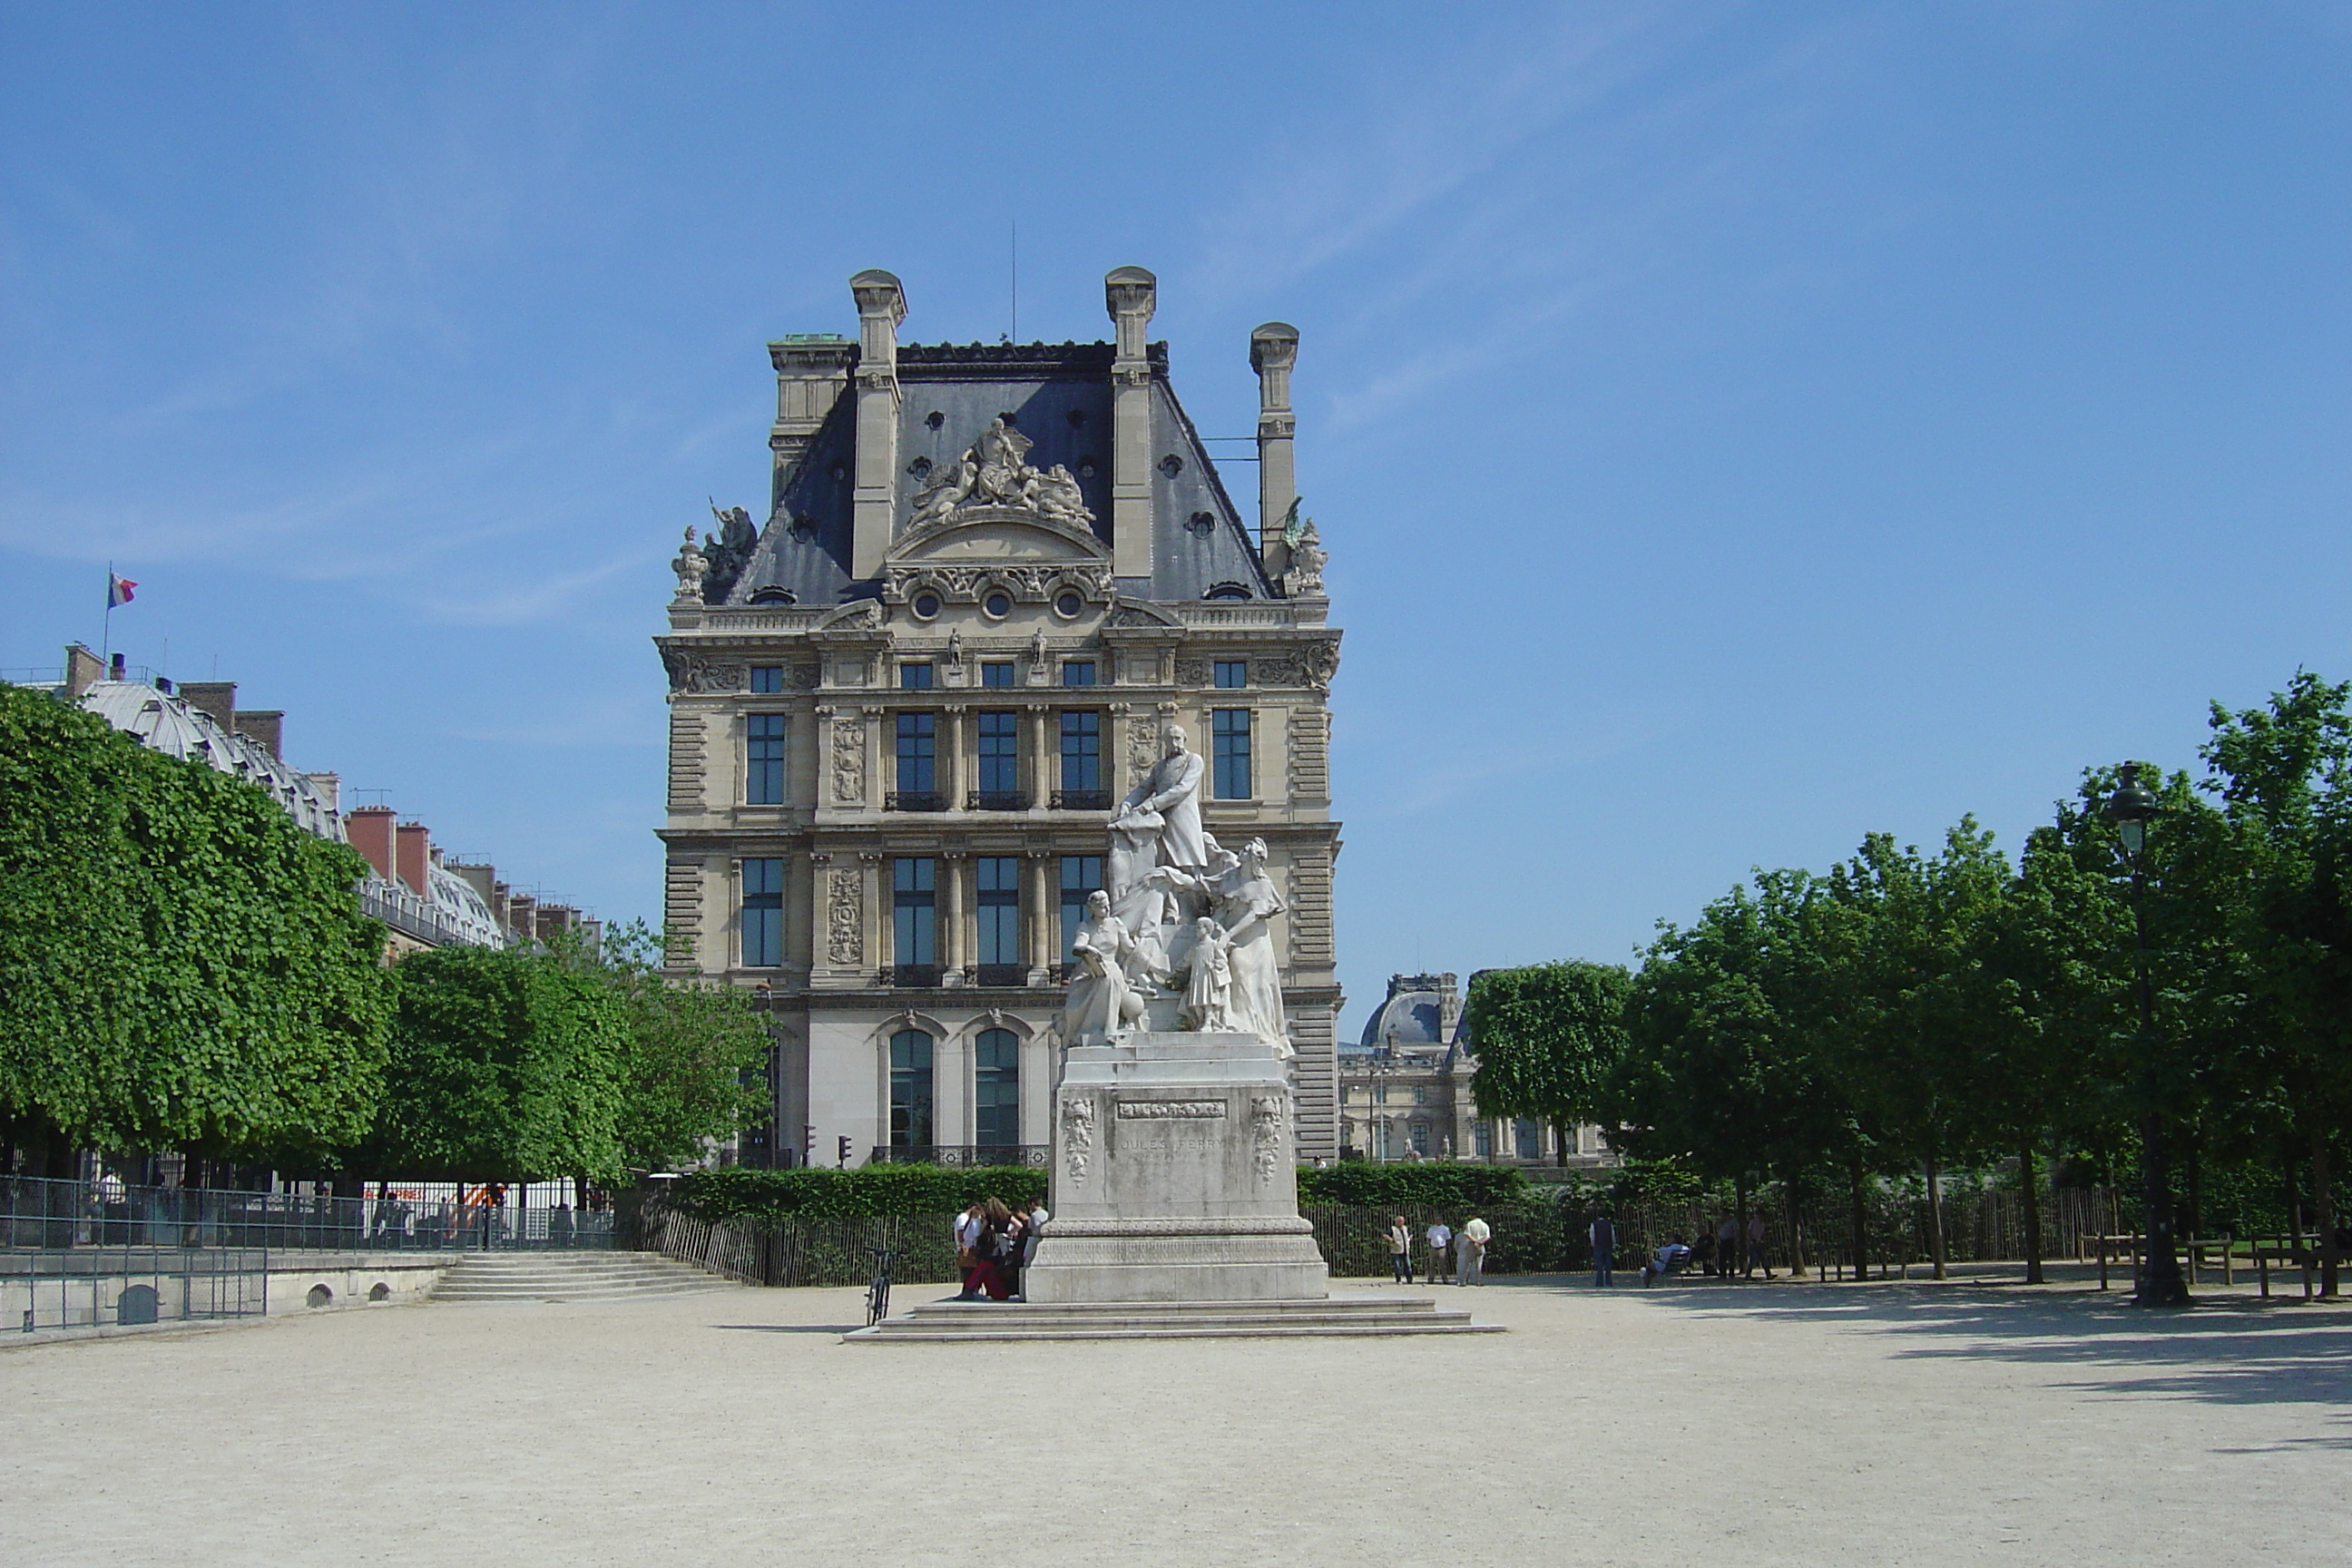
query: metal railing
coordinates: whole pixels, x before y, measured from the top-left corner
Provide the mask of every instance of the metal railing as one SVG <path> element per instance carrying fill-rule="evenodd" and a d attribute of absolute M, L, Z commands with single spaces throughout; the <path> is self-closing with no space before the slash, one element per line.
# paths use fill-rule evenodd
<path fill-rule="evenodd" d="M 967 984 L 976 987 L 1013 988 L 1025 987 L 1028 982 L 1028 965 L 1017 963 L 979 963 L 966 966 L 965 976 Z"/>
<path fill-rule="evenodd" d="M 966 809 L 970 811 L 1005 812 L 1023 812 L 1031 809 L 1032 798 L 1028 793 L 1021 791 L 1002 791 L 977 790 L 967 793 Z"/>
<path fill-rule="evenodd" d="M 879 985 L 887 988 L 937 988 L 942 984 L 944 972 L 941 966 L 935 964 L 900 964 L 883 967 L 878 973 Z"/>
<path fill-rule="evenodd" d="M 936 791 L 890 791 L 886 794 L 886 809 L 894 812 L 941 812 L 947 808 L 947 797 L 943 793 Z"/>
<path fill-rule="evenodd" d="M 213 1188 L 131 1186 L 110 1177 L 87 1182 L 0 1176 L 0 1250 L 65 1251 L 97 1247 L 229 1251 L 277 1249 L 425 1250 L 478 1247 L 495 1249 L 608 1249 L 614 1245 L 612 1212 L 411 1197 L 397 1193 L 359 1198 Z"/>
<path fill-rule="evenodd" d="M 1022 1166 L 1042 1170 L 1050 1164 L 1050 1146 L 1023 1144 L 1019 1145 L 902 1146 L 876 1146 L 872 1151 L 870 1163 L 916 1163 L 963 1168 L 999 1166 Z"/>
<path fill-rule="evenodd" d="M 1100 790 L 1056 790 L 1051 793 L 1051 805 L 1053 809 L 1094 811 L 1109 810 L 1111 804 L 1110 792 Z"/>

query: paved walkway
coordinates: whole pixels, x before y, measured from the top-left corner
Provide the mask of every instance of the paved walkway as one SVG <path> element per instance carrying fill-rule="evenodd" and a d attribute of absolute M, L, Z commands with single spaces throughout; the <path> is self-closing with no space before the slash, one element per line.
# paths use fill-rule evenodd
<path fill-rule="evenodd" d="M 1286 1568 L 1463 1563 L 2343 1563 L 2352 1560 L 2352 1308 L 2232 1304 L 2158 1318 L 2077 1289 L 1953 1285 L 1677 1287 L 1599 1295 L 1570 1282 L 1496 1280 L 1481 1291 L 1445 1290 L 1513 1333 L 1410 1341 L 843 1346 L 835 1335 L 860 1313 L 856 1290 L 751 1291 L 630 1302 L 360 1308 L 225 1331 L 48 1345 L 0 1355 L 0 1558 L 49 1568 L 127 1563 L 530 1565 L 1281 1563 Z"/>

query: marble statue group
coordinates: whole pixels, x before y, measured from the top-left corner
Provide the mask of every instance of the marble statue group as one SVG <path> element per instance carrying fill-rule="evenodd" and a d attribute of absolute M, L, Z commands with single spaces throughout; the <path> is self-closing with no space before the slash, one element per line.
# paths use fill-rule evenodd
<path fill-rule="evenodd" d="M 1200 797 L 1207 768 L 1181 727 L 1170 726 L 1162 735 L 1162 756 L 1111 817 L 1104 889 L 1092 893 L 1073 945 L 1070 984 L 1061 1027 L 1066 1045 L 1095 1045 L 1147 1026 L 1153 999 L 1173 1002 L 1175 1026 L 1182 1031 L 1255 1034 L 1289 1056 L 1272 921 L 1284 908 L 1266 870 L 1267 846 L 1255 837 L 1235 851 L 1203 830 Z"/>

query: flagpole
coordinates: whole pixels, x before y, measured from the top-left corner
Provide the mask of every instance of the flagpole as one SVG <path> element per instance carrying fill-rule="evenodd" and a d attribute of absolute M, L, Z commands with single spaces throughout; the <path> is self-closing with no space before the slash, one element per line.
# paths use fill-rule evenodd
<path fill-rule="evenodd" d="M 110 622 L 111 611 L 114 606 L 114 576 L 110 558 L 108 563 L 108 585 L 102 633 L 102 662 L 110 671 Z"/>

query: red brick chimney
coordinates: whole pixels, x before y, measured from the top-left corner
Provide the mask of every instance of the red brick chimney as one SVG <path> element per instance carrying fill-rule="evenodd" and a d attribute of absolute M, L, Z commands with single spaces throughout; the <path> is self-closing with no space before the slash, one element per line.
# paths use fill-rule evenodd
<path fill-rule="evenodd" d="M 188 705 L 206 713 L 226 731 L 233 731 L 236 727 L 235 703 L 237 683 L 233 681 L 184 681 L 180 684 L 179 695 Z"/>
<path fill-rule="evenodd" d="M 360 852 L 380 877 L 388 880 L 394 879 L 395 812 L 390 807 L 382 805 L 355 807 L 344 816 L 346 836 L 352 847 Z"/>
<path fill-rule="evenodd" d="M 398 824 L 396 849 L 399 879 L 420 897 L 430 898 L 430 881 L 428 872 L 430 844 L 428 828 L 418 823 Z"/>

